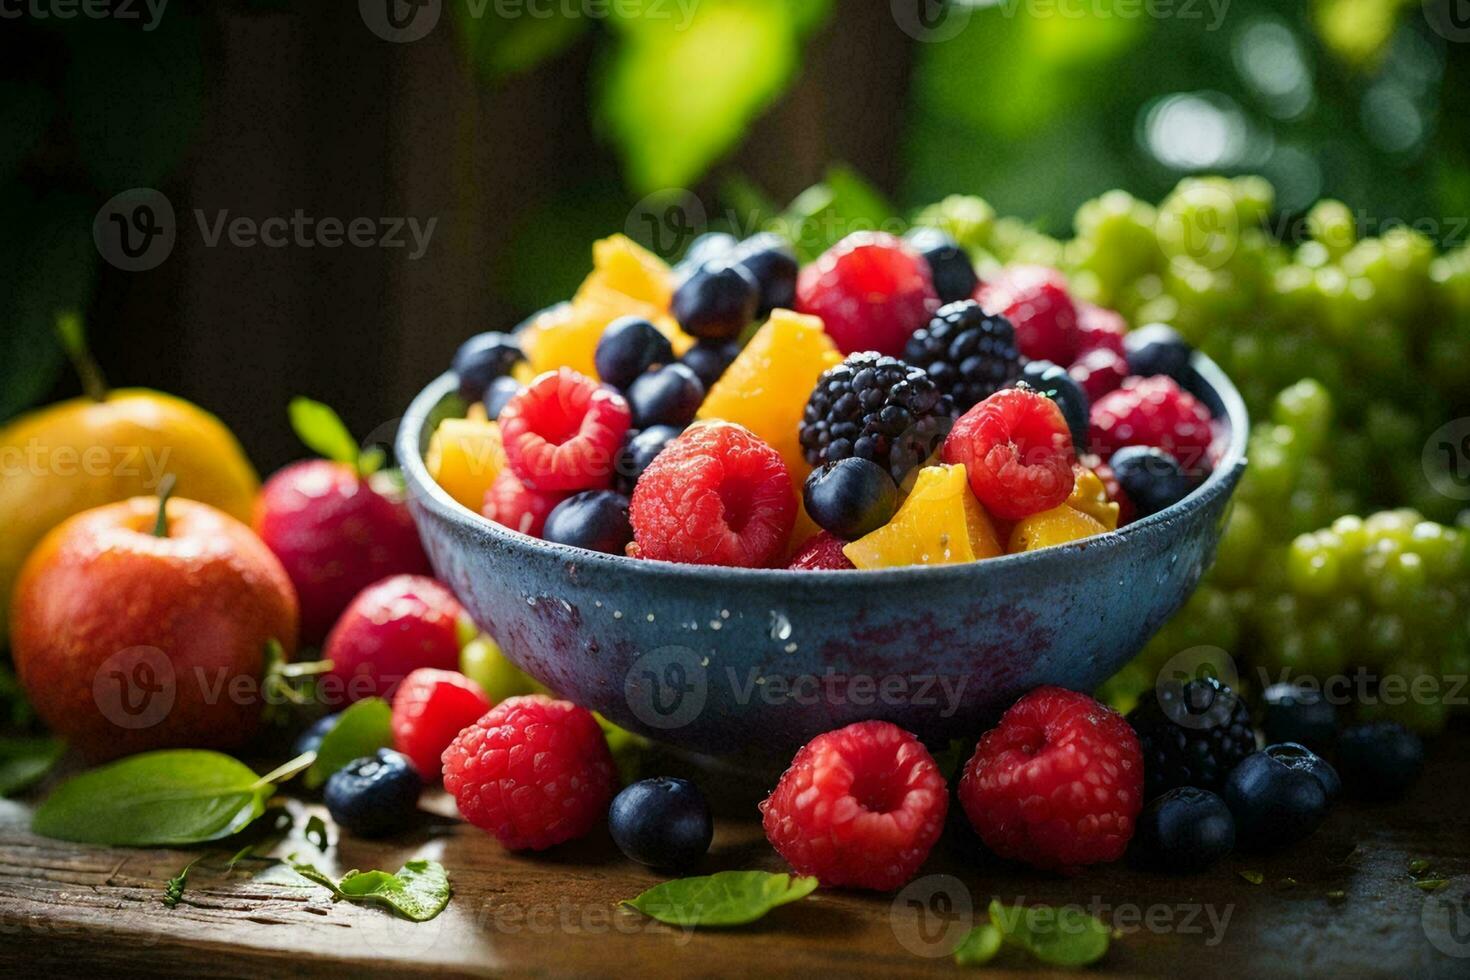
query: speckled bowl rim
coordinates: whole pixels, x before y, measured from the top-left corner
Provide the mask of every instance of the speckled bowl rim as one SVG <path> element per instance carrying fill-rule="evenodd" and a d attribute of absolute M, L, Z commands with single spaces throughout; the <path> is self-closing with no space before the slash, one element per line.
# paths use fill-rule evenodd
<path fill-rule="evenodd" d="M 1232 488 L 1243 466 L 1250 421 L 1243 400 L 1228 376 L 1205 354 L 1196 351 L 1190 365 L 1200 385 L 1185 385 L 1199 397 L 1206 388 L 1218 401 L 1229 429 L 1221 455 L 1210 475 L 1185 498 L 1163 510 L 1121 528 L 1072 543 L 969 563 L 934 566 L 911 566 L 863 571 L 763 569 L 692 565 L 615 556 L 536 539 L 494 523 L 459 504 L 429 476 L 423 457 L 426 425 L 443 401 L 457 391 L 457 378 L 449 371 L 432 381 L 413 399 L 402 421 L 394 444 L 408 493 L 436 519 L 466 527 L 526 559 L 575 563 L 587 572 L 602 571 L 669 585 L 693 581 L 781 585 L 800 591 L 862 590 L 875 587 L 894 588 L 969 579 L 981 586 L 988 576 L 1003 576 L 1022 563 L 1062 566 L 1084 552 L 1110 551 L 1128 546 L 1133 539 L 1165 526 Z"/>

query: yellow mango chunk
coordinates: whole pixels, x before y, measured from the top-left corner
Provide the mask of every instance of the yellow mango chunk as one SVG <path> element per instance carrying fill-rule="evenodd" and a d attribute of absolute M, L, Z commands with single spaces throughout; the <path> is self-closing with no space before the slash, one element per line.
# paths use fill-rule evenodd
<path fill-rule="evenodd" d="M 995 557 L 1003 553 L 995 529 L 983 507 L 970 491 L 965 467 L 961 464 L 924 467 L 919 473 L 912 491 L 889 523 L 844 547 L 844 553 L 859 570 L 916 565 L 956 564 Z"/>
<path fill-rule="evenodd" d="M 1008 551 L 1012 553 L 1036 550 L 1066 543 L 1106 532 L 1107 528 L 1099 521 L 1088 514 L 1063 504 L 1049 510 L 1033 514 L 1017 522 L 1010 535 Z"/>
<path fill-rule="evenodd" d="M 1080 465 L 1075 466 L 1076 479 L 1072 493 L 1065 502 L 1065 505 L 1090 516 L 1102 524 L 1105 530 L 1114 530 L 1118 527 L 1119 513 L 1119 505 L 1109 499 L 1105 485 L 1095 472 Z"/>
<path fill-rule="evenodd" d="M 583 299 L 584 292 L 605 288 L 660 311 L 667 311 L 674 288 L 674 276 L 671 268 L 658 257 L 622 234 L 617 234 L 593 243 L 594 271 L 583 284 L 574 301 Z"/>
<path fill-rule="evenodd" d="M 441 421 L 431 438 L 425 458 L 426 466 L 432 478 L 459 503 L 476 513 L 480 512 L 486 492 L 506 463 L 500 431 L 497 423 L 485 420 L 448 418 Z"/>

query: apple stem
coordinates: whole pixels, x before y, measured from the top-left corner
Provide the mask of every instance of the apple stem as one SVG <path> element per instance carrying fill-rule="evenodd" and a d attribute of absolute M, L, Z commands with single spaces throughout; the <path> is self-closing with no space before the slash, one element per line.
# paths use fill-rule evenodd
<path fill-rule="evenodd" d="M 55 330 L 62 347 L 78 375 L 86 396 L 97 402 L 106 401 L 110 388 L 101 369 L 91 352 L 86 340 L 85 332 L 80 315 L 69 311 L 57 315 Z"/>
<path fill-rule="evenodd" d="M 153 533 L 156 537 L 165 538 L 169 536 L 169 524 L 166 509 L 168 501 L 172 495 L 175 487 L 176 479 L 175 474 L 167 474 L 160 483 L 158 491 L 159 506 Z"/>

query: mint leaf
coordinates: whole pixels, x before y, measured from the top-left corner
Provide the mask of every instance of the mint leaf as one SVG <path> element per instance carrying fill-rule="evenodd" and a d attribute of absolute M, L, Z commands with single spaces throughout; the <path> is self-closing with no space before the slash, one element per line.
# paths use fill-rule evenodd
<path fill-rule="evenodd" d="M 204 856 L 202 855 L 188 862 L 175 877 L 169 879 L 166 884 L 163 904 L 168 908 L 176 907 L 183 895 L 189 873 L 192 868 Z"/>
<path fill-rule="evenodd" d="M 359 903 L 384 905 L 403 917 L 416 922 L 426 921 L 435 917 L 446 907 L 452 893 L 446 870 L 437 862 L 423 859 L 409 861 L 395 874 L 377 870 L 365 872 L 350 871 L 338 883 L 311 865 L 295 861 L 294 856 L 290 863 L 296 873 L 331 890 L 335 898 Z"/>
<path fill-rule="evenodd" d="M 1025 949 L 1042 962 L 1057 966 L 1074 967 L 1086 966 L 1100 959 L 1107 951 L 1111 933 L 1102 922 L 1075 906 L 1003 906 L 999 901 L 992 901 L 989 907 L 990 923 L 1001 932 L 1005 941 Z"/>
<path fill-rule="evenodd" d="M 299 396 L 292 399 L 288 407 L 289 419 L 294 432 L 303 444 L 327 459 L 357 467 L 359 457 L 359 446 L 336 412 L 325 404 Z"/>
<path fill-rule="evenodd" d="M 19 738 L 0 738 L 0 796 L 9 797 L 35 784 L 52 768 L 64 751 L 64 744 L 56 739 L 43 737 Z"/>
<path fill-rule="evenodd" d="M 313 814 L 309 819 L 303 833 L 306 840 L 316 846 L 318 850 L 325 851 L 329 845 L 328 831 L 324 822 L 319 815 Z"/>
<path fill-rule="evenodd" d="M 391 707 L 382 698 L 372 697 L 358 701 L 342 712 L 336 723 L 326 734 L 317 750 L 316 761 L 306 773 L 305 781 L 308 788 L 318 788 L 335 772 L 356 759 L 371 755 L 381 748 L 390 747 L 392 743 L 391 720 Z"/>
<path fill-rule="evenodd" d="M 964 966 L 979 966 L 988 963 L 1000 950 L 1004 937 L 995 925 L 987 922 L 973 928 L 964 938 L 954 951 L 954 958 L 957 965 Z"/>
<path fill-rule="evenodd" d="M 166 750 L 135 755 L 72 778 L 57 788 L 34 812 L 31 830 L 42 836 L 84 843 L 137 846 L 190 844 L 219 839 L 237 833 L 261 815 L 273 786 L 242 763 L 221 753 L 199 750 Z"/>
<path fill-rule="evenodd" d="M 794 877 L 788 874 L 757 871 L 724 871 L 713 875 L 678 879 L 662 883 L 623 903 L 659 921 L 680 926 L 720 927 L 742 925 L 759 919 L 773 908 L 802 899 L 816 889 L 818 882 L 815 877 Z"/>

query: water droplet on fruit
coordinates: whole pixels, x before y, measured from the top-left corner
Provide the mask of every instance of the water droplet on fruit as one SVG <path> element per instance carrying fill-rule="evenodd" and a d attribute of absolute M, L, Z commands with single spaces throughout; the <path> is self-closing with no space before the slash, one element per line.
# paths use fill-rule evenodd
<path fill-rule="evenodd" d="M 727 609 L 722 609 L 719 614 L 721 618 L 728 620 L 730 617 L 730 611 Z"/>
<path fill-rule="evenodd" d="M 603 604 L 601 600 L 595 600 L 594 602 L 595 608 L 602 608 Z"/>
<path fill-rule="evenodd" d="M 623 617 L 623 613 L 619 610 L 614 610 L 612 615 L 615 620 L 621 620 Z"/>
<path fill-rule="evenodd" d="M 526 600 L 528 606 L 534 607 L 536 604 L 536 598 L 533 596 L 527 596 Z"/>
<path fill-rule="evenodd" d="M 790 639 L 793 629 L 791 623 L 784 613 L 777 611 L 772 611 L 770 621 L 770 635 L 773 640 L 784 641 Z"/>
<path fill-rule="evenodd" d="M 709 628 L 712 630 L 717 631 L 721 629 L 723 624 L 719 619 L 709 621 Z"/>
<path fill-rule="evenodd" d="M 655 614 L 651 612 L 646 615 L 646 621 L 651 623 L 655 621 Z"/>

